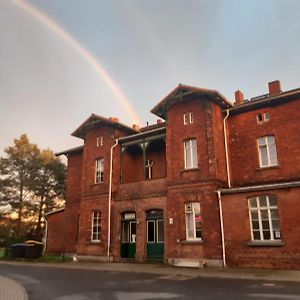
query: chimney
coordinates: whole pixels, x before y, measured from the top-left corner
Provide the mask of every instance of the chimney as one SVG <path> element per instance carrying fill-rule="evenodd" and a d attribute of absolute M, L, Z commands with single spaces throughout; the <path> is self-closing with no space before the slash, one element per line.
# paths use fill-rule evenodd
<path fill-rule="evenodd" d="M 119 118 L 113 117 L 109 117 L 108 119 L 112 122 L 117 123 L 119 122 Z"/>
<path fill-rule="evenodd" d="M 239 90 L 238 89 L 235 93 L 235 105 L 238 105 L 243 104 L 244 100 L 244 96 L 242 92 Z"/>
<path fill-rule="evenodd" d="M 161 119 L 157 119 L 157 124 L 161 124 L 162 122 L 162 120 Z"/>
<path fill-rule="evenodd" d="M 140 129 L 139 125 L 135 124 L 132 126 L 133 130 L 137 131 L 141 130 Z"/>
<path fill-rule="evenodd" d="M 276 95 L 281 93 L 282 92 L 281 87 L 280 81 L 278 80 L 276 80 L 268 83 L 269 93 L 270 96 Z"/>

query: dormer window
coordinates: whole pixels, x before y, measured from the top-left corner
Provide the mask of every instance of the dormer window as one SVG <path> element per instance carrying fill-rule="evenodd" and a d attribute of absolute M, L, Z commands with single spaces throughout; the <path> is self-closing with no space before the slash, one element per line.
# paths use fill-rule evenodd
<path fill-rule="evenodd" d="M 193 122 L 193 113 L 191 112 L 187 113 L 186 112 L 183 116 L 184 125 L 192 124 Z"/>

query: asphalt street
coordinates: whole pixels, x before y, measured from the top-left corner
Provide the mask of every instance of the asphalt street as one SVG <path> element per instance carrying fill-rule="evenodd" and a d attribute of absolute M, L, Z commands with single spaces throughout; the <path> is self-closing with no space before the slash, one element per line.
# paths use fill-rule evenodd
<path fill-rule="evenodd" d="M 151 299 L 222 299 L 226 300 L 245 299 L 300 299 L 300 282 L 282 282 L 276 281 L 235 279 L 213 278 L 203 278 L 196 276 L 186 276 L 178 274 L 150 274 L 130 272 L 130 268 L 127 272 L 62 268 L 40 267 L 21 265 L 0 265 L 0 275 L 16 280 L 24 286 L 29 296 L 29 300 L 70 300 L 102 299 L 107 300 L 111 299 L 122 300 Z"/>

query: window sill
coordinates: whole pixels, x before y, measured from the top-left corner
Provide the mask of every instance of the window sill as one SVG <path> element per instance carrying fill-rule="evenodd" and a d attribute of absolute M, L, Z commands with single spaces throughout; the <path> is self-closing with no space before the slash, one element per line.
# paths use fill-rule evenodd
<path fill-rule="evenodd" d="M 181 173 L 193 171 L 199 171 L 200 170 L 199 167 L 194 167 L 196 168 L 192 168 L 184 169 L 180 170 Z"/>
<path fill-rule="evenodd" d="M 92 186 L 99 186 L 103 184 L 105 182 L 98 182 L 100 183 L 94 183 L 90 185 Z"/>
<path fill-rule="evenodd" d="M 265 166 L 259 167 L 255 170 L 258 171 L 266 170 L 273 169 L 277 169 L 281 168 L 281 165 L 274 165 L 270 166 Z"/>
<path fill-rule="evenodd" d="M 196 245 L 194 244 L 199 245 L 205 244 L 203 243 L 205 242 L 201 239 L 197 240 L 184 240 L 180 241 L 181 244 Z"/>
<path fill-rule="evenodd" d="M 281 247 L 285 244 L 280 240 L 276 240 L 272 241 L 249 241 L 247 244 L 248 246 L 253 247 Z"/>
<path fill-rule="evenodd" d="M 97 245 L 101 244 L 101 241 L 89 241 L 85 243 L 87 244 L 85 245 Z"/>

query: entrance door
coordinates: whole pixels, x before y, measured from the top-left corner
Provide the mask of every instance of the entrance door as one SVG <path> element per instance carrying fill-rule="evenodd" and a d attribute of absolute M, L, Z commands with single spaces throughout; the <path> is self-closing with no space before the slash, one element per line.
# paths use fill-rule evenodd
<path fill-rule="evenodd" d="M 161 261 L 163 260 L 164 250 L 164 228 L 163 211 L 161 210 L 153 210 L 148 212 L 147 213 L 147 258 L 150 260 L 154 260 Z"/>
<path fill-rule="evenodd" d="M 135 213 L 126 213 L 122 215 L 121 228 L 121 257 L 124 258 L 135 258 L 136 248 L 136 226 Z"/>

